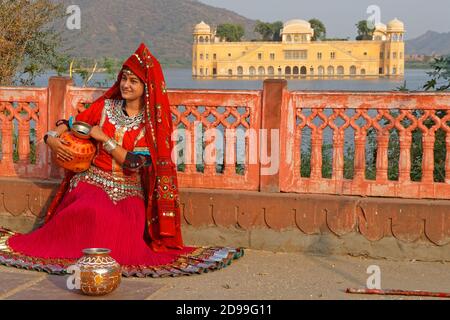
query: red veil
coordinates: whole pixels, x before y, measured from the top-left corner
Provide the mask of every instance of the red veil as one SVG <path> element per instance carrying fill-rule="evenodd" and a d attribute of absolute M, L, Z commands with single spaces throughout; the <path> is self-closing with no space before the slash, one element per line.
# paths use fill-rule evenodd
<path fill-rule="evenodd" d="M 141 44 L 135 53 L 122 66 L 128 68 L 145 83 L 145 117 L 146 139 L 152 159 L 152 166 L 143 169 L 143 178 L 146 197 L 146 206 L 147 228 L 151 241 L 150 245 L 154 251 L 166 251 L 172 249 L 183 249 L 183 243 L 181 233 L 181 222 L 176 167 L 171 158 L 173 143 L 171 137 L 173 129 L 171 112 L 163 73 L 160 64 L 144 44 Z M 55 197 L 48 210 L 46 217 L 46 224 L 54 215 L 56 210 L 68 188 L 72 173 L 67 173 Z M 116 82 L 104 95 L 93 103 L 103 104 L 106 99 L 122 99 L 119 86 L 122 75 L 121 71 Z"/>

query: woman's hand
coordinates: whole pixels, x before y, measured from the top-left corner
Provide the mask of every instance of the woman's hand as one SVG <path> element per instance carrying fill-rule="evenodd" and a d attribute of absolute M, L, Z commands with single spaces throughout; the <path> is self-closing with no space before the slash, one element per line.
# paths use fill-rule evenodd
<path fill-rule="evenodd" d="M 65 140 L 60 138 L 48 137 L 47 140 L 47 144 L 58 159 L 65 162 L 72 161 L 73 159 L 73 155 L 69 148 L 70 144 L 69 142 Z"/>
<path fill-rule="evenodd" d="M 101 127 L 97 126 L 93 126 L 90 132 L 90 137 L 99 142 L 105 142 L 109 140 L 110 138 L 110 137 L 106 135 L 103 131 Z"/>

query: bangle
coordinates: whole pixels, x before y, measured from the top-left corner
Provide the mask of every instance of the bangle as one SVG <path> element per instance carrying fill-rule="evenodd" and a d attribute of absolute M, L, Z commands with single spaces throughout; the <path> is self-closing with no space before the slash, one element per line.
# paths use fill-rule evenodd
<path fill-rule="evenodd" d="M 110 154 L 117 148 L 118 144 L 113 138 L 110 138 L 110 139 L 103 143 L 103 148 Z"/>
<path fill-rule="evenodd" d="M 56 127 L 58 127 L 62 125 L 66 125 L 70 130 L 69 122 L 68 120 L 62 119 L 60 121 L 59 119 L 56 123 Z"/>
<path fill-rule="evenodd" d="M 53 137 L 54 138 L 59 138 L 59 134 L 55 131 L 50 131 L 45 134 L 43 139 L 45 144 L 47 144 L 47 140 L 49 136 Z"/>

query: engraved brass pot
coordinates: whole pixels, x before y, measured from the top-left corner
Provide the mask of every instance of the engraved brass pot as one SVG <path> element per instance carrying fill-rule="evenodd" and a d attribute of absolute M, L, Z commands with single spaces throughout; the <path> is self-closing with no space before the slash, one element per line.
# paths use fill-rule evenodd
<path fill-rule="evenodd" d="M 77 261 L 77 265 L 80 270 L 80 277 L 81 291 L 85 294 L 91 296 L 100 296 L 108 294 L 114 291 L 118 287 L 121 282 L 121 267 L 110 255 L 111 250 L 99 248 L 84 249 L 83 252 L 84 256 Z"/>

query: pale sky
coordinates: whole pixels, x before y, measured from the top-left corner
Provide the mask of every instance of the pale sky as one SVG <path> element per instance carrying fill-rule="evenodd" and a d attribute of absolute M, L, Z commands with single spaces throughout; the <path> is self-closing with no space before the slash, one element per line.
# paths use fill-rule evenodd
<path fill-rule="evenodd" d="M 357 34 L 355 25 L 357 21 L 365 19 L 370 15 L 366 13 L 368 6 L 373 5 L 380 7 L 381 15 L 381 22 L 386 23 L 396 17 L 405 23 L 405 27 L 407 31 L 406 39 L 416 38 L 429 30 L 440 32 L 450 32 L 450 0 L 307 0 L 198 0 L 202 2 L 217 7 L 226 8 L 251 19 L 257 19 L 269 22 L 280 20 L 285 21 L 296 18 L 306 20 L 317 18 L 323 21 L 327 28 L 327 36 L 345 38 L 349 36 L 353 38 Z"/>

